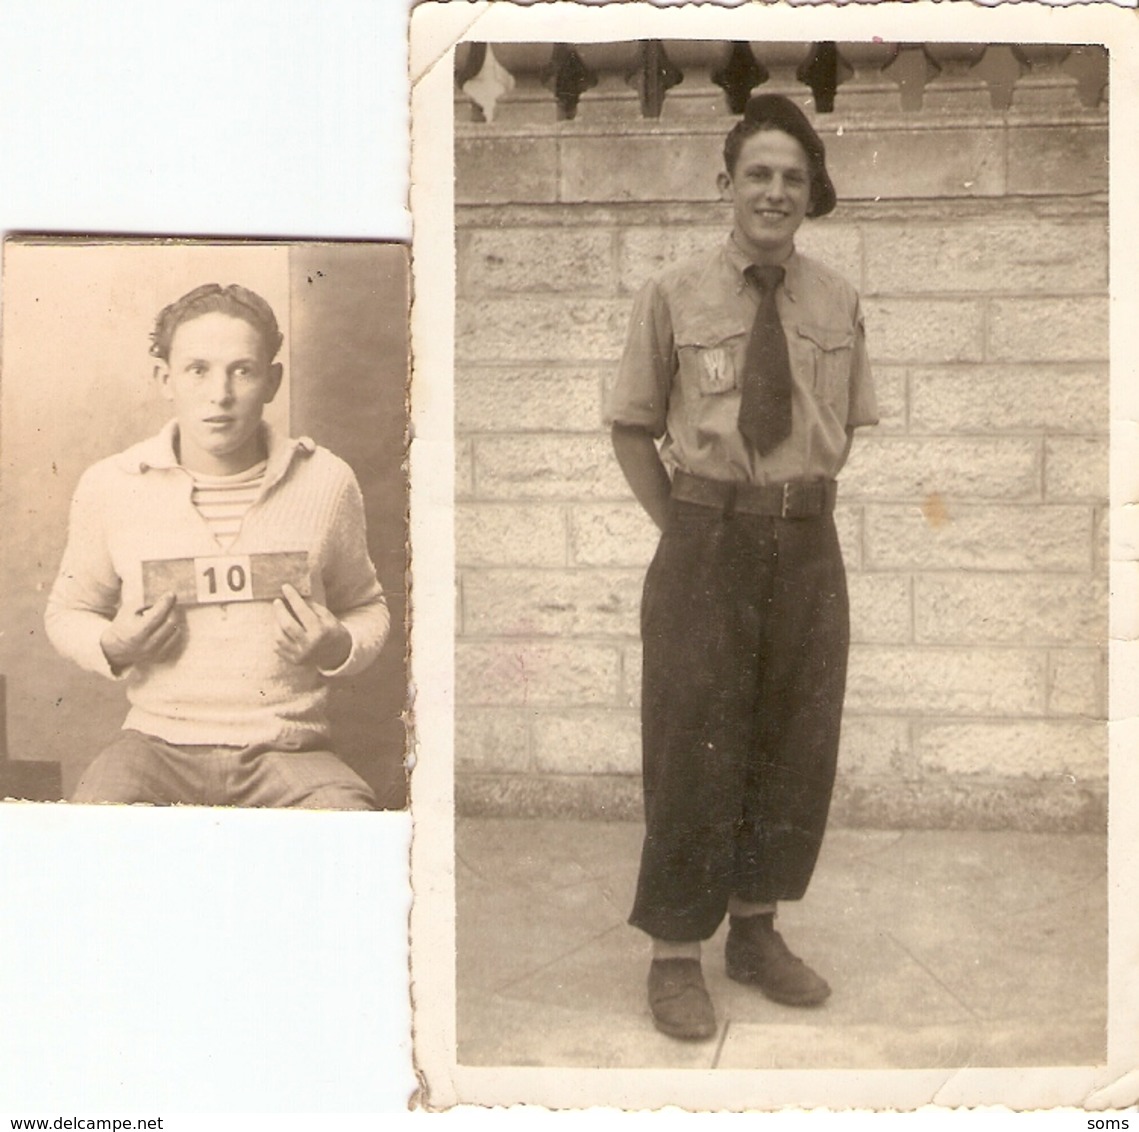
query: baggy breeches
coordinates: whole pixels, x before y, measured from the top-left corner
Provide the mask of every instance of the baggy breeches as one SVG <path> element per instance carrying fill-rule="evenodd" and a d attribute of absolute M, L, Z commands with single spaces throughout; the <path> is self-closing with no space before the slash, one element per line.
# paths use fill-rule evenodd
<path fill-rule="evenodd" d="M 849 644 L 849 615 L 845 573 L 832 515 L 786 519 L 735 512 L 672 500 L 670 521 L 645 578 L 642 608 L 643 666 L 642 731 L 646 833 L 631 924 L 657 938 L 681 941 L 706 939 L 716 931 L 732 895 L 752 903 L 799 899 L 808 887 L 824 834 L 836 767 Z"/>

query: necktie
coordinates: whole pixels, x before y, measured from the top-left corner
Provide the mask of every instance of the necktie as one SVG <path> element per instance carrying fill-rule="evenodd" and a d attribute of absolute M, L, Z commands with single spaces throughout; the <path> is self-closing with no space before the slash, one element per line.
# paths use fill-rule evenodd
<path fill-rule="evenodd" d="M 751 265 L 745 271 L 760 290 L 760 301 L 746 348 L 741 386 L 742 391 L 738 422 L 738 429 L 763 457 L 790 435 L 792 419 L 791 392 L 792 387 L 790 365 L 786 339 L 776 306 L 776 290 L 785 273 L 783 267 L 767 265 Z"/>

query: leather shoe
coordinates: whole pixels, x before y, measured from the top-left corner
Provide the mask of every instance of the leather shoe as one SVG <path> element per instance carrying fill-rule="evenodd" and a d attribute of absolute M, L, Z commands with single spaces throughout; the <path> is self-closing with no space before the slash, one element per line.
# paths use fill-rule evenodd
<path fill-rule="evenodd" d="M 686 1040 L 706 1040 L 716 1033 L 716 1023 L 713 1005 L 706 989 L 699 959 L 654 959 L 651 964 L 648 979 L 648 997 L 655 1027 L 670 1037 Z"/>
<path fill-rule="evenodd" d="M 771 914 L 744 917 L 731 917 L 725 952 L 727 974 L 733 980 L 758 987 L 765 996 L 778 1003 L 795 1006 L 812 1006 L 822 1004 L 832 991 L 825 980 L 791 952 L 774 926 Z"/>

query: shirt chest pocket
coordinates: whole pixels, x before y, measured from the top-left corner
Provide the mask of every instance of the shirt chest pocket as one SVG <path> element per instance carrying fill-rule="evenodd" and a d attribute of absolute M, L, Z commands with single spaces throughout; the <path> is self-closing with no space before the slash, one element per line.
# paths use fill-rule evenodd
<path fill-rule="evenodd" d="M 686 387 L 704 396 L 718 396 L 738 390 L 743 360 L 745 336 L 741 331 L 729 334 L 691 335 L 677 344 L 681 376 Z"/>
<path fill-rule="evenodd" d="M 848 388 L 853 356 L 854 336 L 852 328 L 800 323 L 789 337 L 793 342 L 804 374 L 809 375 L 813 391 L 819 399 L 835 405 L 846 402 L 849 394 Z"/>

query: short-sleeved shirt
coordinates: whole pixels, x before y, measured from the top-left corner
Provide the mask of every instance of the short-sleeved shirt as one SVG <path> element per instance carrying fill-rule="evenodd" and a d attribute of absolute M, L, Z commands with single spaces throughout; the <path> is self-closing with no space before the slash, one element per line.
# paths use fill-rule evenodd
<path fill-rule="evenodd" d="M 847 448 L 847 429 L 877 423 L 878 417 L 858 295 L 852 284 L 818 262 L 794 252 L 785 263 L 785 278 L 776 291 L 776 304 L 787 340 L 793 382 L 791 435 L 765 456 L 760 456 L 737 429 L 744 353 L 759 301 L 759 290 L 744 273 L 750 262 L 730 236 L 717 250 L 683 261 L 650 281 L 636 298 L 621 366 L 606 401 L 607 422 L 644 428 L 663 441 L 661 454 L 666 466 L 709 478 L 761 484 L 800 478 L 832 478 L 840 471 Z"/>

